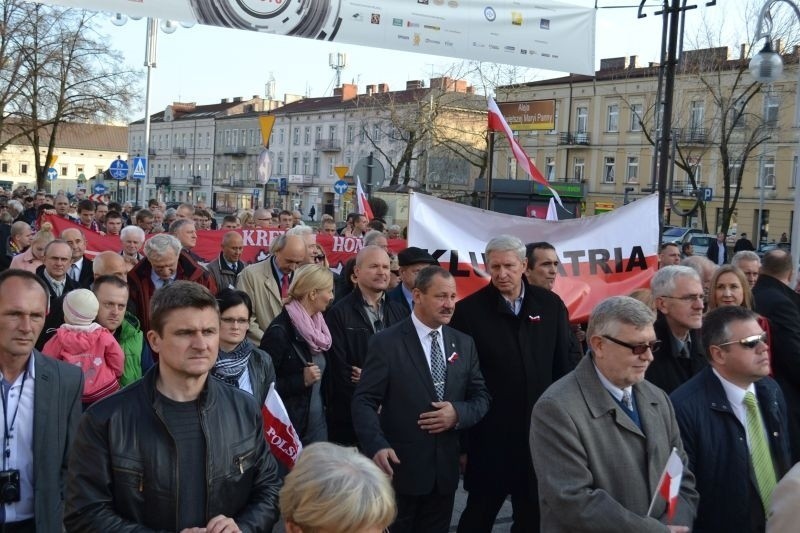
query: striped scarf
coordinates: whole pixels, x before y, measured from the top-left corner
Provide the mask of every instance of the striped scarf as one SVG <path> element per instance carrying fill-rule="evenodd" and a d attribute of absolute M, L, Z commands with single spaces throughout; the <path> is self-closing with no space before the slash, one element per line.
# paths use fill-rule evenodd
<path fill-rule="evenodd" d="M 239 380 L 247 366 L 251 354 L 254 348 L 246 338 L 230 352 L 226 352 L 220 348 L 217 361 L 211 372 L 214 377 L 231 385 L 238 387 Z"/>

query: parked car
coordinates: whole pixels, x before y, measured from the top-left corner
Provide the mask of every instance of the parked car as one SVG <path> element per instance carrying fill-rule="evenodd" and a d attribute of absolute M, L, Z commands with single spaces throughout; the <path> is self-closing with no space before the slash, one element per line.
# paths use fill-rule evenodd
<path fill-rule="evenodd" d="M 661 243 L 673 242 L 682 243 L 688 241 L 691 236 L 695 234 L 703 234 L 702 230 L 694 228 L 682 227 L 674 227 L 663 231 L 661 238 Z"/>
<path fill-rule="evenodd" d="M 711 234 L 690 234 L 688 241 L 693 247 L 693 255 L 706 257 L 708 249 L 711 244 L 716 241 L 716 236 Z"/>
<path fill-rule="evenodd" d="M 767 252 L 777 249 L 782 249 L 788 252 L 790 251 L 790 243 L 772 242 L 762 242 L 756 252 L 759 256 L 763 257 Z"/>

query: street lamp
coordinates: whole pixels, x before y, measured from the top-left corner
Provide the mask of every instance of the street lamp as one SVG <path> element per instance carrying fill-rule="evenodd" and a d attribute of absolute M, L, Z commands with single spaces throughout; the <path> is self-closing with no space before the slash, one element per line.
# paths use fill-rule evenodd
<path fill-rule="evenodd" d="M 759 12 L 755 36 L 756 40 L 765 38 L 765 47 L 750 60 L 749 69 L 756 80 L 762 83 L 770 83 L 776 81 L 782 75 L 783 63 L 779 53 L 772 48 L 771 23 L 770 9 L 773 5 L 783 2 L 790 5 L 800 23 L 800 9 L 793 0 L 767 0 Z M 794 259 L 800 257 L 800 189 L 800 184 L 795 184 L 794 204 L 792 220 L 791 237 L 791 250 Z M 800 88 L 800 78 L 795 89 Z M 761 183 L 762 188 L 765 183 Z"/>

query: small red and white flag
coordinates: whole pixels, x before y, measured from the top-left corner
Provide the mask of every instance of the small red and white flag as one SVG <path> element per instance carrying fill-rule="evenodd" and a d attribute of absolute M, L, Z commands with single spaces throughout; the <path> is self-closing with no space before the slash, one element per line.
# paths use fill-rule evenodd
<path fill-rule="evenodd" d="M 684 468 L 683 462 L 677 452 L 677 448 L 673 447 L 659 482 L 657 491 L 653 498 L 648 515 L 651 513 L 656 501 L 657 497 L 660 496 L 667 502 L 667 518 L 671 522 L 676 510 L 679 491 Z"/>
<path fill-rule="evenodd" d="M 557 212 L 557 208 L 553 197 L 550 198 L 546 216 L 546 220 L 551 221 L 557 221 L 559 220 Z"/>
<path fill-rule="evenodd" d="M 491 131 L 500 131 L 504 132 L 515 158 L 524 171 L 536 182 L 549 189 L 556 200 L 563 208 L 563 204 L 558 194 L 554 189 L 550 187 L 549 183 L 535 165 L 525 152 L 519 143 L 514 137 L 511 129 L 493 98 L 490 97 L 488 101 L 488 129 Z"/>
<path fill-rule="evenodd" d="M 356 176 L 357 209 L 358 213 L 366 216 L 369 221 L 373 220 L 374 216 L 371 208 L 369 204 L 368 199 L 361 185 L 360 178 Z"/>
<path fill-rule="evenodd" d="M 265 437 L 274 456 L 290 469 L 293 467 L 302 450 L 302 444 L 290 420 L 284 404 L 276 390 L 274 381 L 270 386 L 262 411 Z"/>

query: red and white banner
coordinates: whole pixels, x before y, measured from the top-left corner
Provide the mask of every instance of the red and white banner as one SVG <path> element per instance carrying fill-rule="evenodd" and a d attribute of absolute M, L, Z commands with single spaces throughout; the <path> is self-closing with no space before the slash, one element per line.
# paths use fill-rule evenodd
<path fill-rule="evenodd" d="M 149 17 L 290 36 L 482 61 L 510 64 L 594 76 L 595 17 L 596 9 L 549 0 L 522 2 L 515 0 L 494 0 L 490 4 L 480 0 L 381 0 L 375 3 L 355 0 L 35 0 L 41 3 L 75 7 L 139 17 Z"/>
<path fill-rule="evenodd" d="M 684 465 L 674 446 L 662 473 L 656 493 L 653 498 L 648 515 L 651 513 L 656 501 L 659 496 L 665 500 L 667 504 L 667 512 L 668 522 L 671 522 L 675 514 L 683 471 Z"/>
<path fill-rule="evenodd" d="M 368 220 L 374 219 L 374 216 L 366 194 L 363 189 L 360 181 L 360 177 L 356 176 L 356 188 L 357 200 L 358 212 L 362 215 L 366 216 Z"/>
<path fill-rule="evenodd" d="M 357 237 L 331 236 L 320 234 L 316 236 L 316 242 L 322 246 L 332 270 L 340 272 L 343 265 L 363 247 L 362 239 Z M 78 228 L 83 232 L 86 242 L 86 255 L 90 257 L 102 251 L 109 250 L 119 252 L 122 248 L 119 238 L 115 236 L 106 236 L 87 230 L 73 222 L 50 214 L 44 218 L 53 225 L 55 234 L 59 235 L 66 228 Z M 270 243 L 284 231 L 276 229 L 245 229 L 236 231 L 242 234 L 244 243 L 242 261 L 249 263 L 260 261 L 267 257 Z M 222 237 L 228 230 L 198 230 L 197 245 L 191 250 L 208 262 L 220 256 Z M 406 247 L 406 241 L 402 239 L 389 239 L 389 247 L 395 254 Z"/>
<path fill-rule="evenodd" d="M 426 249 L 456 277 L 459 295 L 463 297 L 485 285 L 490 279 L 484 267 L 484 248 L 491 238 L 504 234 L 516 236 L 524 242 L 547 241 L 555 246 L 561 262 L 554 289 L 567 304 L 572 322 L 585 322 L 597 303 L 609 296 L 628 294 L 635 289 L 648 286 L 651 278 L 657 268 L 658 228 L 658 195 L 651 195 L 610 212 L 595 216 L 552 222 L 487 211 L 420 194 L 413 194 L 410 202 L 409 244 Z"/>
<path fill-rule="evenodd" d="M 264 433 L 273 455 L 286 466 L 290 469 L 294 466 L 302 450 L 302 444 L 290 420 L 287 412 L 273 382 L 270 386 L 262 411 L 264 427 Z"/>

